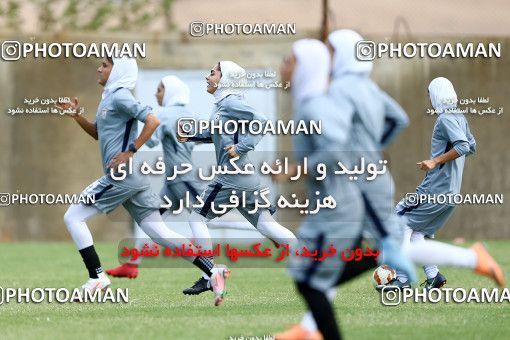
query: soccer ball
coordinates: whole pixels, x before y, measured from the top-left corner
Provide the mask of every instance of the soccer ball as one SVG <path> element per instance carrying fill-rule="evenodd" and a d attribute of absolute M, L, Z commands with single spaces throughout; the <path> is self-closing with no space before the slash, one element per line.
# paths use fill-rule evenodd
<path fill-rule="evenodd" d="M 380 287 L 385 285 L 388 284 L 391 280 L 396 279 L 397 275 L 396 271 L 392 268 L 386 265 L 382 265 L 377 268 L 374 270 L 372 278 L 373 278 L 373 282 L 375 287 Z"/>

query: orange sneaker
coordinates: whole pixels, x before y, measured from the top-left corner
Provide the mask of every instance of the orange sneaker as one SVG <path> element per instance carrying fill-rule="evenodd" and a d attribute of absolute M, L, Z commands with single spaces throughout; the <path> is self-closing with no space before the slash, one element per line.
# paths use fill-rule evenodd
<path fill-rule="evenodd" d="M 125 263 L 115 268 L 114 268 L 106 270 L 105 272 L 109 275 L 115 277 L 126 277 L 132 279 L 136 278 L 138 274 L 138 264 Z"/>
<path fill-rule="evenodd" d="M 281 333 L 275 334 L 275 340 L 323 340 L 322 334 L 318 331 L 310 331 L 306 329 L 299 324 L 292 326 L 292 327 L 286 331 Z"/>
<path fill-rule="evenodd" d="M 476 242 L 471 248 L 477 255 L 477 263 L 475 268 L 475 272 L 481 275 L 486 276 L 493 279 L 501 288 L 505 287 L 505 278 L 504 274 L 502 270 L 498 264 L 488 252 L 484 245 L 480 242 Z"/>

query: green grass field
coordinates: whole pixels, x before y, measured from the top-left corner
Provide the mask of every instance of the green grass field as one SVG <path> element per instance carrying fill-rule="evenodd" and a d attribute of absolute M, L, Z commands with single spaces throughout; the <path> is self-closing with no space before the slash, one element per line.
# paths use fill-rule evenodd
<path fill-rule="evenodd" d="M 112 279 L 112 287 L 129 287 L 129 304 L 89 304 L 66 303 L 19 304 L 13 303 L 0 305 L 0 339 L 58 339 L 62 338 L 85 339 L 97 338 L 180 339 L 226 339 L 230 336 L 256 336 L 261 337 L 283 330 L 287 325 L 299 322 L 305 307 L 295 292 L 291 281 L 284 269 L 235 269 L 229 281 L 227 299 L 222 307 L 214 307 L 211 293 L 198 296 L 185 296 L 180 291 L 198 278 L 197 270 L 187 269 L 142 269 L 136 280 Z M 451 303 L 427 304 L 408 303 L 397 307 L 384 307 L 379 300 L 379 294 L 373 289 L 368 273 L 341 287 L 335 301 L 336 314 L 346 339 L 393 339 L 402 338 L 425 339 L 510 339 L 510 304 L 455 304 Z M 0 287 L 77 287 L 86 280 L 86 272 L 80 257 L 72 243 L 5 243 L 0 245 Z M 494 287 L 493 283 L 466 270 L 442 268 L 450 287 Z M 503 266 L 506 272 L 510 273 L 510 241 L 493 241 L 486 244 Z M 112 243 L 98 243 L 97 247 L 104 269 L 116 265 L 116 245 Z"/>

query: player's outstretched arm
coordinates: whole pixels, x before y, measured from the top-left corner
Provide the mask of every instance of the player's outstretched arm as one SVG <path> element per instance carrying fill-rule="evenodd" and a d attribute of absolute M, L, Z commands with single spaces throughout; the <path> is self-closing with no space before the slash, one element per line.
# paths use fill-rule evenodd
<path fill-rule="evenodd" d="M 476 143 L 468 128 L 468 136 L 462 129 L 458 122 L 448 116 L 443 116 L 438 125 L 439 132 L 444 138 L 446 140 L 453 145 L 452 149 L 445 153 L 431 160 L 425 160 L 416 164 L 421 169 L 427 171 L 432 169 L 437 166 L 453 160 L 461 156 L 466 156 L 471 153 L 474 153 L 476 149 Z"/>
<path fill-rule="evenodd" d="M 61 103 L 57 104 L 58 109 L 67 110 L 72 109 L 72 111 L 76 113 L 72 115 L 70 114 L 67 115 L 74 119 L 86 133 L 96 140 L 98 140 L 97 128 L 95 123 L 91 122 L 82 115 L 77 113 L 80 109 L 78 98 L 74 97 L 73 101 L 66 103 Z"/>
<path fill-rule="evenodd" d="M 422 170 L 428 171 L 431 170 L 437 166 L 460 157 L 459 153 L 455 150 L 457 149 L 452 148 L 452 149 L 445 153 L 433 159 L 428 160 L 424 160 L 420 162 L 417 163 L 418 167 Z"/>
<path fill-rule="evenodd" d="M 84 116 L 80 115 L 77 115 L 72 117 L 75 119 L 75 120 L 86 133 L 96 140 L 98 140 L 98 136 L 96 124 L 87 120 Z"/>

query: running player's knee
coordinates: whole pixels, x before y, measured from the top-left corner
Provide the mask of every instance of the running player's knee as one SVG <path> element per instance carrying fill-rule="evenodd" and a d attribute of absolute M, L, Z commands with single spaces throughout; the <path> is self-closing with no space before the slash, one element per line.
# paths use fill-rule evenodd
<path fill-rule="evenodd" d="M 277 223 L 271 215 L 268 210 L 262 210 L 260 214 L 257 221 L 256 228 L 262 233 L 261 229 L 262 230 L 270 229 L 270 225 L 274 223 Z"/>
<path fill-rule="evenodd" d="M 68 227 L 80 222 L 84 222 L 88 218 L 94 215 L 99 211 L 92 207 L 86 206 L 82 204 L 72 204 L 68 209 L 64 215 L 64 222 Z"/>
<path fill-rule="evenodd" d="M 69 208 L 64 215 L 63 219 L 65 224 L 66 225 L 68 229 L 72 222 L 72 218 L 69 213 Z"/>
<path fill-rule="evenodd" d="M 69 229 L 72 224 L 73 226 L 73 223 L 77 222 L 77 221 L 74 215 L 73 210 L 74 210 L 72 204 L 67 210 L 63 218 L 66 225 L 68 229 Z"/>
<path fill-rule="evenodd" d="M 257 222 L 256 228 L 259 232 L 265 236 L 282 243 L 292 243 L 296 237 L 291 231 L 279 224 L 267 210 L 263 210 L 260 215 Z"/>

